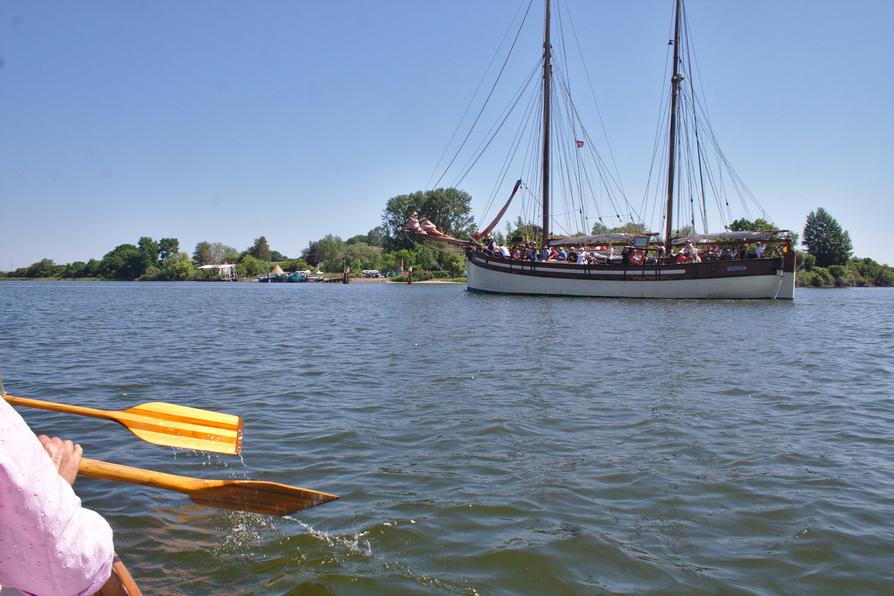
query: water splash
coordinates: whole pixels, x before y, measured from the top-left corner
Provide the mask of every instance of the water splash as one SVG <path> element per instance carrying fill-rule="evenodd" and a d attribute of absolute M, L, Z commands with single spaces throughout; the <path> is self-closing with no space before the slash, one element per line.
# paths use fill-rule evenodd
<path fill-rule="evenodd" d="M 332 547 L 346 550 L 348 553 L 361 556 L 369 559 L 373 557 L 373 549 L 370 541 L 365 538 L 370 533 L 366 530 L 348 535 L 340 535 L 330 532 L 319 530 L 304 522 L 296 518 L 289 516 L 284 516 L 284 518 L 298 523 L 308 534 Z"/>

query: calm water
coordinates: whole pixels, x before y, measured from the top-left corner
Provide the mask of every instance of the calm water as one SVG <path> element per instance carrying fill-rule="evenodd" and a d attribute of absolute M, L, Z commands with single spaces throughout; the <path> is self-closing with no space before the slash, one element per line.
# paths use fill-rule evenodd
<path fill-rule="evenodd" d="M 34 429 L 79 440 L 88 456 L 185 475 L 272 480 L 337 493 L 342 500 L 282 519 L 205 509 L 174 493 L 80 478 L 76 489 L 115 529 L 117 548 L 147 594 L 273 593 L 357 594 L 411 592 L 476 594 L 545 593 L 891 593 L 894 580 L 894 291 L 885 289 L 799 290 L 796 303 L 590 300 L 475 295 L 460 286 L 69 283 L 0 283 L 0 366 L 11 394 L 117 409 L 155 399 L 240 414 L 247 421 L 244 457 L 211 456 L 146 445 L 112 422 L 21 410 Z"/>

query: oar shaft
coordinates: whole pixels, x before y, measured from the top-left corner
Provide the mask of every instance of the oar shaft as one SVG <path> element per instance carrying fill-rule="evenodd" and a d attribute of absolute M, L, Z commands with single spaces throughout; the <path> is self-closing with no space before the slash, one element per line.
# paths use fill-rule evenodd
<path fill-rule="evenodd" d="M 86 458 L 82 458 L 79 467 L 79 473 L 92 478 L 135 484 L 170 490 L 188 494 L 193 491 L 213 485 L 214 481 L 209 481 L 132 467 Z"/>
<path fill-rule="evenodd" d="M 18 397 L 6 394 L 4 397 L 7 402 L 13 405 L 80 415 L 112 420 L 116 420 L 115 412 L 105 410 L 39 400 L 30 398 Z"/>

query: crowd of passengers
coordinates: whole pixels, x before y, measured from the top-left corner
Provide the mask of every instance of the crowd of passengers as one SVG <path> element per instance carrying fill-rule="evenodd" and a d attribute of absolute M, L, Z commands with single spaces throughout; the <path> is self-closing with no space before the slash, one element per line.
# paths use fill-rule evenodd
<path fill-rule="evenodd" d="M 615 263 L 626 265 L 634 265 L 662 263 L 699 263 L 705 261 L 740 260 L 748 258 L 764 258 L 767 254 L 766 246 L 760 241 L 755 243 L 753 250 L 749 250 L 748 245 L 709 245 L 702 249 L 696 248 L 692 243 L 688 243 L 678 251 L 671 251 L 670 258 L 665 258 L 665 249 L 662 244 L 648 250 L 629 245 L 617 250 L 612 245 L 593 247 L 552 247 L 539 249 L 535 243 L 525 243 L 516 245 L 511 249 L 504 245 L 499 245 L 493 237 L 489 237 L 481 250 L 485 254 L 520 261 L 543 262 L 562 262 L 583 265 L 601 265 Z M 778 246 L 772 250 L 778 252 Z"/>

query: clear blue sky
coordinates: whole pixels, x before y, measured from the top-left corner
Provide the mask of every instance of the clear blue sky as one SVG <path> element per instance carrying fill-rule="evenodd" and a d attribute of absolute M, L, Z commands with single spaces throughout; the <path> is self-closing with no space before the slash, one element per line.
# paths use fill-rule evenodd
<path fill-rule="evenodd" d="M 0 270 L 23 266 L 45 257 L 61 263 L 99 257 L 119 243 L 135 242 L 139 236 L 177 237 L 189 253 L 199 240 L 218 241 L 242 249 L 264 234 L 273 248 L 291 256 L 328 232 L 347 238 L 378 225 L 387 198 L 423 188 L 521 0 L 220 1 L 156 2 L 116 1 L 60 2 L 1 0 L 0 21 Z M 808 211 L 823 206 L 852 234 L 856 254 L 894 263 L 894 1 L 750 0 L 688 0 L 687 6 L 714 128 L 728 157 L 778 226 L 800 231 Z M 671 0 L 565 0 L 575 20 L 625 187 L 631 197 L 641 197 L 649 167 L 672 8 Z M 466 180 L 480 224 L 494 178 L 491 171 Z M 539 53 L 539 26 L 529 27 L 520 43 L 522 60 L 513 77 L 535 63 Z M 539 5 L 531 17 L 543 18 Z"/>

